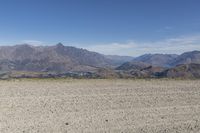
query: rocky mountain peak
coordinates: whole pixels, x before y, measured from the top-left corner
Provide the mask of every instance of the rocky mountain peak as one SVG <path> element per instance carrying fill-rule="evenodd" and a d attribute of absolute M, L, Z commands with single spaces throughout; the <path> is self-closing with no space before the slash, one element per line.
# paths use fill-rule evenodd
<path fill-rule="evenodd" d="M 63 44 L 59 42 L 60 43 L 56 44 L 56 47 L 60 47 L 63 48 L 65 46 Z"/>

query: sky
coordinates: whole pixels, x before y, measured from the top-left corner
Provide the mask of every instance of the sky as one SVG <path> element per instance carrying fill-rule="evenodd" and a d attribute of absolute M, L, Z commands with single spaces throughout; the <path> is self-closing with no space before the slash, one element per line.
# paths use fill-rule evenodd
<path fill-rule="evenodd" d="M 115 55 L 121 55 L 136 56 L 148 53 L 160 53 L 179 54 L 187 51 L 200 50 L 200 0 L 0 0 L 0 45 L 12 45 L 26 43 L 33 45 L 54 45 L 60 42 L 67 46 L 73 46 L 83 48 L 104 54 Z"/>

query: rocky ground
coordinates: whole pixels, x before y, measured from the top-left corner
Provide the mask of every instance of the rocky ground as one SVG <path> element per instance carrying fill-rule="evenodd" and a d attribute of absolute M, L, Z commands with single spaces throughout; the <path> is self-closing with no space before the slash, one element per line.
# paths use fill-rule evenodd
<path fill-rule="evenodd" d="M 54 80 L 52 79 L 17 79 L 19 80 L 0 81 L 0 132 L 3 133 L 77 133 L 81 132 L 92 133 L 195 133 L 200 132 L 200 80 L 141 80 L 101 79 L 96 80 L 90 79 L 85 80 L 65 79 Z"/>

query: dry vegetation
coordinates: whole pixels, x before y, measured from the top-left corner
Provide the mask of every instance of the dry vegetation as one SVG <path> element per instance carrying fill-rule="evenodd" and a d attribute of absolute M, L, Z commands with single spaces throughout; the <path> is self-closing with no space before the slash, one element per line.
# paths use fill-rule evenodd
<path fill-rule="evenodd" d="M 200 80 L 122 80 L 118 79 L 114 80 L 109 79 L 105 80 L 83 80 L 63 79 L 57 80 L 45 79 L 41 80 L 33 79 L 24 79 L 20 80 L 0 81 L 0 133 L 7 133 L 77 133 L 81 132 L 92 133 L 135 133 L 195 133 L 200 132 Z"/>

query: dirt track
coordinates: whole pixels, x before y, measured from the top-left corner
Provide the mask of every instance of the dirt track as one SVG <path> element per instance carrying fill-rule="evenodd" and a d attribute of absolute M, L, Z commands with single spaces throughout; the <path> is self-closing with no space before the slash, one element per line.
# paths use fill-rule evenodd
<path fill-rule="evenodd" d="M 90 133 L 141 133 L 196 133 L 200 132 L 200 80 L 116 80 L 63 80 L 22 80 L 0 81 L 0 133 L 77 133 L 81 132 Z"/>

